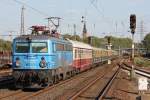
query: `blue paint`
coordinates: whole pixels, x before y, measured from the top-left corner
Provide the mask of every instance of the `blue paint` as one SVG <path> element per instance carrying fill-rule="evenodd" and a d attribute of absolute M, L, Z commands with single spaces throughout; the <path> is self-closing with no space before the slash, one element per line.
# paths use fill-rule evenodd
<path fill-rule="evenodd" d="M 65 45 L 71 45 L 71 43 L 65 40 L 54 38 L 39 38 L 39 35 L 38 38 L 34 37 L 32 41 L 29 44 L 29 50 L 30 48 L 29 52 L 25 53 L 17 53 L 16 50 L 16 45 L 19 41 L 20 43 L 23 42 L 28 42 L 27 40 L 18 38 L 14 39 L 13 44 L 13 55 L 12 59 L 13 65 L 13 69 L 22 69 L 20 70 L 29 69 L 55 69 L 61 66 L 62 67 L 66 67 L 72 64 L 73 60 L 73 55 L 72 50 L 68 51 L 67 50 L 57 51 L 56 48 L 56 43 L 59 43 Z M 31 45 L 33 42 L 36 43 L 47 43 L 48 52 L 42 53 L 33 53 L 32 50 L 33 52 Z M 46 62 L 46 66 L 45 68 L 41 68 L 39 65 L 42 57 L 44 57 Z M 19 58 L 19 67 L 16 66 L 16 58 Z"/>

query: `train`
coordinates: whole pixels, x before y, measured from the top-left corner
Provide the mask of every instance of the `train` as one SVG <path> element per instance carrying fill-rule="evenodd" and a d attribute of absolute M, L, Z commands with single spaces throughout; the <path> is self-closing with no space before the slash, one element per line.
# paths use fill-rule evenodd
<path fill-rule="evenodd" d="M 87 70 L 93 67 L 93 66 L 97 66 L 100 63 L 107 62 L 110 58 L 110 60 L 115 58 L 117 56 L 117 52 L 113 50 L 109 50 L 100 48 L 92 47 L 91 45 L 81 42 L 68 39 L 58 38 L 47 35 L 41 35 L 43 34 L 39 35 L 24 35 L 17 37 L 13 40 L 12 51 L 12 64 L 13 74 L 12 72 L 15 81 L 14 83 L 15 87 L 20 88 L 43 88 L 50 85 L 54 84 L 60 81 L 75 75 L 79 73 Z"/>

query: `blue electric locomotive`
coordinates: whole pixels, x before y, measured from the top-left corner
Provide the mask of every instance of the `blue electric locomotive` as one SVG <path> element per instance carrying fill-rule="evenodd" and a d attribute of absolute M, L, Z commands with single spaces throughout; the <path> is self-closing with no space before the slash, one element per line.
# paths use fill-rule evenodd
<path fill-rule="evenodd" d="M 43 87 L 49 85 L 47 84 L 52 84 L 58 80 L 58 79 L 65 78 L 67 74 L 67 72 L 71 71 L 73 67 L 72 66 L 73 59 L 72 44 L 69 42 L 65 40 L 52 37 L 51 37 L 47 35 L 25 35 L 15 38 L 13 41 L 13 51 L 12 55 L 13 69 L 13 74 L 15 81 L 15 86 L 21 88 L 31 86 L 33 87 L 38 86 Z"/>

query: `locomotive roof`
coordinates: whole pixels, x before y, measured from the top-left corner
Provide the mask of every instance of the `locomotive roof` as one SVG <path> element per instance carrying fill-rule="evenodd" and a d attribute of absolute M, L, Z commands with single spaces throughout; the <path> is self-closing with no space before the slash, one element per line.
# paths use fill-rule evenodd
<path fill-rule="evenodd" d="M 73 47 L 84 48 L 88 49 L 92 49 L 93 48 L 89 45 L 85 43 L 77 41 L 69 40 L 68 38 L 68 41 L 72 43 Z"/>
<path fill-rule="evenodd" d="M 48 35 L 21 35 L 21 36 L 14 38 L 17 39 L 25 39 L 30 38 L 34 40 L 37 39 L 35 40 L 40 39 L 38 40 L 48 39 L 52 37 Z"/>
<path fill-rule="evenodd" d="M 29 39 L 34 40 L 49 40 L 47 39 L 59 40 L 67 42 L 67 41 L 60 38 L 56 38 L 49 35 L 22 35 L 20 36 L 15 38 L 15 40 L 25 40 Z"/>

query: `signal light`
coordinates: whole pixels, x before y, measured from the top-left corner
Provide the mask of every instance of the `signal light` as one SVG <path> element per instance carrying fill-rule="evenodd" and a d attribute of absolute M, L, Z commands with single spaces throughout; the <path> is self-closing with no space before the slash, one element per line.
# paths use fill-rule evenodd
<path fill-rule="evenodd" d="M 108 43 L 109 45 L 111 41 L 111 37 L 109 35 L 107 39 Z"/>
<path fill-rule="evenodd" d="M 133 33 L 135 33 L 136 25 L 136 15 L 135 14 L 131 14 L 130 17 L 130 25 L 131 33 L 135 34 Z"/>

